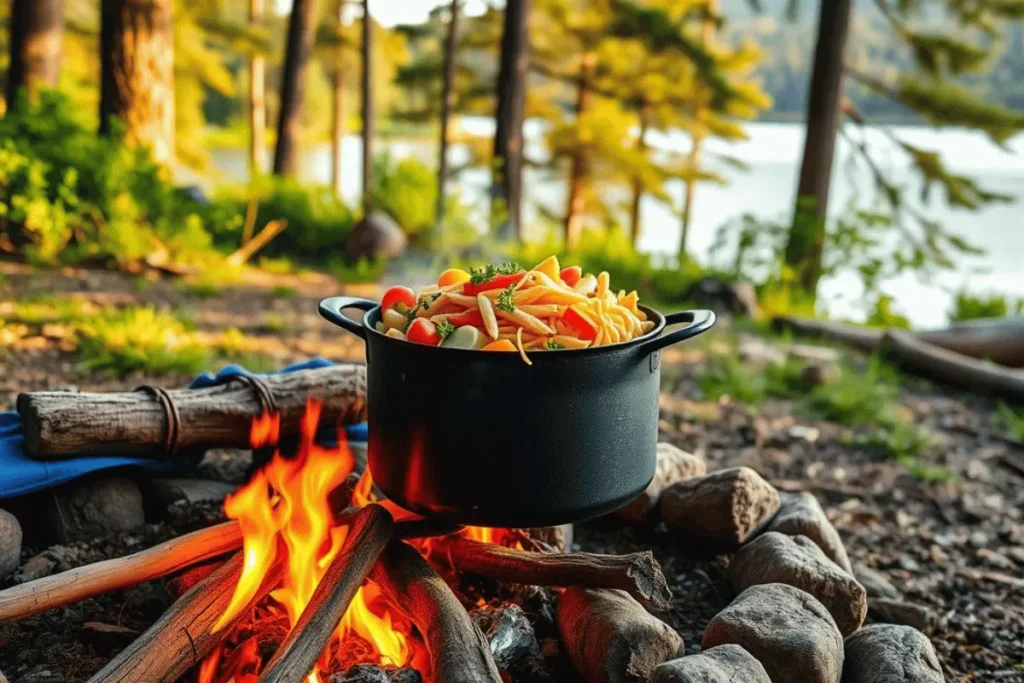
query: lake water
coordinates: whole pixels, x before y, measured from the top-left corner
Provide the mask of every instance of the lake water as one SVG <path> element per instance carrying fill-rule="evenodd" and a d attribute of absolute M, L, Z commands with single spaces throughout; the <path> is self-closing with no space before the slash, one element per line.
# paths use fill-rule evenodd
<path fill-rule="evenodd" d="M 926 213 L 987 251 L 986 256 L 963 259 L 954 271 L 943 273 L 927 284 L 908 274 L 884 283 L 882 291 L 895 297 L 896 308 L 921 328 L 945 324 L 953 292 L 963 287 L 973 292 L 999 293 L 1024 298 L 1024 203 L 992 205 L 979 212 L 953 210 L 943 205 L 941 192 L 935 192 Z M 768 219 L 783 219 L 791 213 L 805 129 L 799 124 L 754 123 L 748 126 L 749 140 L 735 143 L 710 142 L 707 146 L 709 164 L 717 153 L 743 161 L 746 171 L 721 165 L 720 169 L 731 181 L 726 187 L 707 183 L 698 185 L 689 238 L 689 252 L 704 262 L 719 226 L 746 212 Z M 983 136 L 969 131 L 906 127 L 893 130 L 902 140 L 917 147 L 940 150 L 949 169 L 975 178 L 986 188 L 1024 198 L 1024 135 L 1011 140 L 1004 151 Z M 642 205 L 642 251 L 669 256 L 677 251 L 681 222 L 669 207 L 649 197 Z M 873 195 L 868 169 L 850 162 L 850 146 L 841 140 L 834 169 L 830 213 L 840 213 L 853 196 L 869 201 Z M 527 171 L 524 178 L 525 221 L 536 217 L 538 203 L 561 215 L 565 200 L 565 182 L 538 171 Z M 919 185 L 905 157 L 881 131 L 868 131 L 866 136 L 873 155 L 891 178 L 907 187 L 907 194 L 917 197 Z M 863 298 L 854 278 L 841 276 L 822 281 L 820 297 L 832 315 L 863 316 Z M 344 195 L 353 202 L 360 194 L 360 140 L 351 135 L 344 143 Z M 328 145 L 308 149 L 299 176 L 310 182 L 328 183 L 331 165 Z M 215 150 L 214 162 L 222 177 L 239 183 L 247 176 L 244 150 Z M 480 168 L 465 171 L 454 184 L 468 201 L 482 205 L 490 175 Z M 414 155 L 433 166 L 436 153 L 434 145 L 420 142 L 378 143 L 396 156 Z M 652 146 L 662 150 L 685 151 L 689 146 L 689 136 L 669 133 L 651 135 Z M 469 119 L 462 122 L 467 133 L 492 134 L 494 125 L 487 119 Z M 527 123 L 527 153 L 539 158 L 541 129 Z M 451 160 L 457 165 L 465 160 L 467 150 L 454 147 Z M 682 197 L 682 183 L 669 183 L 666 189 L 673 197 Z"/>

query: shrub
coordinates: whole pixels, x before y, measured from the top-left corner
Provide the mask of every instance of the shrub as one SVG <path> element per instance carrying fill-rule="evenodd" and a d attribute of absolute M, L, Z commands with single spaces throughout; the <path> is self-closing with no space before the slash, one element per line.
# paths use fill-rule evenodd
<path fill-rule="evenodd" d="M 88 260 L 127 263 L 136 261 L 157 249 L 165 250 L 178 261 L 195 261 L 211 243 L 198 213 L 201 206 L 173 188 L 166 171 L 153 161 L 147 149 L 128 147 L 116 130 L 110 137 L 99 136 L 73 116 L 76 109 L 61 93 L 43 91 L 35 104 L 22 97 L 0 122 L 0 221 L 9 238 L 30 260 L 47 264 Z"/>
<path fill-rule="evenodd" d="M 993 318 L 1006 317 L 1012 313 L 1016 315 L 1024 314 L 1024 299 L 1013 301 L 1002 295 L 973 295 L 963 289 L 956 293 L 952 308 L 949 313 L 950 320 L 955 322 L 983 318 Z"/>
<path fill-rule="evenodd" d="M 372 202 L 375 209 L 385 212 L 391 216 L 407 234 L 416 236 L 428 231 L 433 224 L 436 210 L 437 190 L 436 173 L 415 158 L 407 157 L 396 162 L 388 155 L 375 157 L 372 193 Z"/>
<path fill-rule="evenodd" d="M 106 311 L 82 323 L 80 350 L 85 368 L 107 371 L 117 376 L 123 376 L 140 369 L 155 374 L 173 373 L 178 374 L 193 374 L 202 371 L 211 361 L 211 355 L 207 349 L 190 335 L 188 325 L 182 320 L 168 312 L 148 307 L 138 307 Z"/>

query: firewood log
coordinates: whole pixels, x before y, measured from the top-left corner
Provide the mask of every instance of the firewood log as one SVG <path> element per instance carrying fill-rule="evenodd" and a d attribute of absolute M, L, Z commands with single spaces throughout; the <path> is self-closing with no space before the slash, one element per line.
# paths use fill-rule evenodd
<path fill-rule="evenodd" d="M 772 328 L 779 331 L 789 331 L 811 337 L 819 337 L 844 344 L 860 350 L 870 352 L 875 350 L 881 342 L 883 331 L 827 321 L 787 316 L 778 316 L 772 319 Z"/>
<path fill-rule="evenodd" d="M 586 683 L 640 683 L 646 681 L 656 666 L 683 654 L 683 640 L 671 627 L 650 614 L 630 596 L 622 591 L 573 587 L 563 592 L 559 600 L 558 625 L 562 640 L 571 659 Z"/>
<path fill-rule="evenodd" d="M 436 540 L 432 545 L 432 558 L 445 562 L 452 568 L 504 582 L 538 586 L 578 586 L 621 589 L 657 609 L 667 609 L 671 593 L 660 567 L 650 552 L 634 553 L 626 555 L 606 555 L 587 553 L 574 553 L 562 554 L 522 551 L 454 536 Z"/>
<path fill-rule="evenodd" d="M 228 635 L 229 627 L 212 634 L 212 628 L 228 607 L 241 573 L 243 554 L 238 552 L 220 568 L 190 590 L 175 603 L 145 632 L 127 648 L 89 679 L 88 683 L 151 683 L 161 681 L 176 681 L 212 651 Z M 249 604 L 253 605 L 279 584 L 283 575 L 283 563 L 277 561 L 268 573 L 260 589 Z"/>
<path fill-rule="evenodd" d="M 152 395 L 137 391 L 114 393 L 32 392 L 19 395 L 16 405 L 24 426 L 24 449 L 36 459 L 54 459 L 77 455 L 125 455 L 160 458 L 166 436 L 167 422 L 163 406 Z M 179 415 L 178 449 L 231 447 L 244 448 L 250 446 L 250 430 L 253 419 L 262 413 L 262 406 L 253 387 L 238 380 L 204 389 L 167 391 Z M 364 366 L 349 364 L 263 377 L 281 414 L 280 426 L 282 438 L 298 434 L 308 397 L 322 400 L 321 424 L 326 426 L 360 422 L 366 418 L 366 379 Z"/>
<path fill-rule="evenodd" d="M 267 665 L 259 679 L 260 683 L 300 683 L 309 674 L 358 590 L 392 535 L 394 519 L 381 505 L 368 505 L 355 515 L 344 543 L 325 573 L 288 637 Z"/>
<path fill-rule="evenodd" d="M 400 541 L 392 541 L 369 576 L 379 586 L 389 600 L 411 620 L 425 640 L 429 654 L 434 683 L 498 683 L 502 680 L 496 666 L 487 640 L 444 580 L 432 569 L 415 549 Z"/>

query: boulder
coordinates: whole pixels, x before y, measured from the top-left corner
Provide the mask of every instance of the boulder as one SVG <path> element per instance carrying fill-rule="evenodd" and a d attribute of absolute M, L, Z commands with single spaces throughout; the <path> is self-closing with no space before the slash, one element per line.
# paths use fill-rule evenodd
<path fill-rule="evenodd" d="M 900 593 L 892 584 L 885 575 L 878 571 L 861 564 L 855 564 L 853 567 L 853 575 L 864 588 L 869 598 L 878 597 L 896 599 L 900 597 Z"/>
<path fill-rule="evenodd" d="M 767 532 L 740 549 L 729 564 L 729 573 L 737 590 L 742 591 L 754 585 L 782 583 L 795 587 L 812 595 L 828 610 L 842 634 L 848 635 L 860 627 L 867 613 L 867 596 L 862 586 L 849 574 L 833 562 L 809 539 L 803 536 L 789 536 L 776 532 Z"/>
<path fill-rule="evenodd" d="M 787 494 L 782 499 L 780 508 L 768 527 L 768 531 L 774 531 L 793 536 L 801 535 L 811 539 L 831 560 L 852 575 L 852 566 L 839 534 L 829 520 L 817 500 L 811 493 L 803 492 L 795 494 Z"/>
<path fill-rule="evenodd" d="M 742 282 L 726 282 L 715 276 L 708 276 L 702 278 L 688 287 L 681 295 L 681 300 L 694 302 L 698 306 L 710 308 L 720 314 L 725 313 L 739 314 L 747 317 L 756 318 L 760 316 L 760 311 L 755 290 L 750 283 Z"/>
<path fill-rule="evenodd" d="M 0 581 L 17 570 L 19 566 L 23 536 L 21 526 L 16 517 L 7 511 L 0 509 Z"/>
<path fill-rule="evenodd" d="M 907 626 L 879 624 L 867 626 L 846 639 L 845 660 L 842 683 L 943 683 L 945 679 L 934 649 L 928 638 L 918 631 Z"/>
<path fill-rule="evenodd" d="M 772 683 L 761 663 L 739 645 L 725 644 L 703 651 L 699 654 L 670 661 L 658 666 L 647 683 Z"/>
<path fill-rule="evenodd" d="M 346 254 L 349 260 L 354 262 L 362 258 L 372 261 L 380 258 L 389 259 L 397 258 L 405 251 L 408 241 L 406 236 L 401 227 L 388 214 L 372 210 L 368 215 L 357 223 L 348 237 L 346 245 Z"/>
<path fill-rule="evenodd" d="M 93 539 L 110 533 L 134 528 L 145 523 L 142 494 L 138 485 L 132 480 L 122 476 L 107 474 L 99 474 L 77 480 L 61 487 L 50 495 L 46 513 L 45 532 L 48 542 L 62 544 Z"/>
<path fill-rule="evenodd" d="M 507 671 L 523 659 L 528 658 L 540 660 L 542 656 L 533 626 L 521 607 L 513 603 L 498 606 L 484 605 L 471 610 L 470 616 L 487 639 L 496 665 L 500 671 Z"/>
<path fill-rule="evenodd" d="M 683 535 L 698 535 L 727 547 L 735 547 L 747 541 L 751 534 L 775 514 L 780 505 L 779 494 L 770 484 L 749 468 L 740 467 L 723 470 L 677 482 L 663 490 L 659 503 L 660 516 L 670 530 Z"/>
<path fill-rule="evenodd" d="M 810 594 L 788 585 L 775 583 L 753 586 L 744 591 L 728 606 L 710 621 L 702 638 L 702 647 L 706 649 L 730 643 L 739 645 L 761 662 L 773 683 L 838 683 L 843 667 L 843 638 L 828 610 Z"/>
<path fill-rule="evenodd" d="M 627 593 L 619 590 L 572 587 L 565 590 L 559 599 L 557 619 L 562 641 L 573 664 L 586 683 L 644 683 L 657 665 L 681 655 L 684 645 L 681 637 L 669 626 L 649 613 Z"/>
<path fill-rule="evenodd" d="M 618 517 L 635 522 L 643 521 L 657 505 L 662 492 L 667 487 L 681 480 L 704 475 L 706 471 L 706 464 L 702 458 L 684 451 L 669 443 L 659 443 L 657 447 L 657 461 L 656 472 L 651 482 L 645 490 L 637 499 L 614 513 Z"/>
<path fill-rule="evenodd" d="M 885 598 L 871 598 L 868 602 L 868 613 L 872 620 L 876 622 L 909 626 L 917 630 L 927 633 L 934 627 L 937 617 L 931 609 L 899 599 Z"/>

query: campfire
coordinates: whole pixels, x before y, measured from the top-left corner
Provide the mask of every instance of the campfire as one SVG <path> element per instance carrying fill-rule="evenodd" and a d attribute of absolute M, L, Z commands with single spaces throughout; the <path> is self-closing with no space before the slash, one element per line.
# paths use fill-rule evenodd
<path fill-rule="evenodd" d="M 341 428 L 336 446 L 324 446 L 315 440 L 321 420 L 321 404 L 312 400 L 306 405 L 294 454 L 276 451 L 281 426 L 277 414 L 265 413 L 251 423 L 251 444 L 256 449 L 275 449 L 270 461 L 224 502 L 229 520 L 131 556 L 87 566 L 10 589 L 0 597 L 0 621 L 19 619 L 113 589 L 122 588 L 208 562 L 207 575 L 178 599 L 158 621 L 90 680 L 95 681 L 174 681 L 192 673 L 200 683 L 372 681 L 501 682 L 497 659 L 507 666 L 509 657 L 501 648 L 515 647 L 515 638 L 487 638 L 482 629 L 501 627 L 483 609 L 496 600 L 501 585 L 619 589 L 648 606 L 665 609 L 670 594 L 660 568 L 649 552 L 618 556 L 583 553 L 564 554 L 538 538 L 537 531 L 447 526 L 415 516 L 376 494 L 368 469 L 359 474 Z M 491 586 L 491 593 L 460 588 L 463 577 Z M 377 678 L 346 678 L 347 672 L 375 670 Z M 533 629 L 520 611 L 512 630 Z"/>

